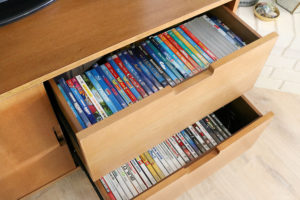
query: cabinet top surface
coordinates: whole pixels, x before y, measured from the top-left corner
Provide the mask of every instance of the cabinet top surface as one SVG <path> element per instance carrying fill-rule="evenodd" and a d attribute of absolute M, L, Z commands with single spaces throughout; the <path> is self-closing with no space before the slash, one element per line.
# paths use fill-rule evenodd
<path fill-rule="evenodd" d="M 185 1 L 179 0 L 113 0 L 109 1 L 99 0 L 80 0 L 76 1 L 66 0 L 59 0 L 45 8 L 27 17 L 16 22 L 0 28 L 0 86 L 0 98 L 49 79 L 75 67 L 92 60 L 104 54 L 149 35 L 154 33 L 188 18 L 230 1 L 231 0 L 189 0 Z"/>

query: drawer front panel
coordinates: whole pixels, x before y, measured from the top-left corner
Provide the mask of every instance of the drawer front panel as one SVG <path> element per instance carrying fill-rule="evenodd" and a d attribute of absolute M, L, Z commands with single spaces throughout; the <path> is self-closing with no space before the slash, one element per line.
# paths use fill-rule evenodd
<path fill-rule="evenodd" d="M 18 198 L 36 189 L 63 174 L 74 167 L 73 161 L 66 145 L 61 146 L 56 138 L 55 133 L 60 137 L 62 133 L 60 127 L 54 114 L 45 90 L 42 84 L 10 97 L 1 100 L 0 105 L 0 159 L 0 199 L 13 199 Z"/>

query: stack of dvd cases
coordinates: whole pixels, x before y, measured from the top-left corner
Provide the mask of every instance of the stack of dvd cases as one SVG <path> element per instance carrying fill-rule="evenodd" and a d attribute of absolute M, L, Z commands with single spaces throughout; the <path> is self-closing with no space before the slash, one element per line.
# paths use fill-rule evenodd
<path fill-rule="evenodd" d="M 100 178 L 100 180 L 108 195 L 112 200 L 117 199 L 117 200 L 132 199 L 154 185 L 191 162 L 199 158 L 211 150 L 220 143 L 232 135 L 229 131 L 218 118 L 215 113 L 212 113 L 169 138 L 161 143 L 157 145 L 111 172 Z"/>
<path fill-rule="evenodd" d="M 105 58 L 106 62 L 94 64 L 89 70 L 68 80 L 61 78 L 58 82 L 58 86 L 82 127 L 85 128 L 93 124 L 154 93 L 169 85 L 173 87 L 188 78 L 206 69 L 209 64 L 222 57 L 229 54 L 245 45 L 245 43 L 237 36 L 224 24 L 220 20 L 213 16 L 202 15 L 188 22 L 156 35 L 154 35 L 145 40 L 135 44 L 130 45 L 130 47 L 113 53 Z"/>

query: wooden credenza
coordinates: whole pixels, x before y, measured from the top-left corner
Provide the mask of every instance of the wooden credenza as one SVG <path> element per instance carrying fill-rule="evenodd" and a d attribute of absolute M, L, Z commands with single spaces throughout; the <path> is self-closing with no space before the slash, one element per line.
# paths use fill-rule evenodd
<path fill-rule="evenodd" d="M 50 6 L 30 16 L 12 24 L 0 28 L 0 160 L 0 199 L 18 199 L 76 168 L 66 144 L 62 141 L 63 135 L 45 90 L 43 83 L 49 81 L 58 105 L 73 130 L 70 134 L 76 150 L 93 180 L 98 185 L 101 195 L 106 198 L 105 191 L 98 180 L 102 176 L 203 117 L 238 98 L 236 107 L 245 116 L 250 116 L 254 113 L 257 117 L 212 151 L 193 163 L 173 174 L 137 197 L 141 199 L 148 198 L 158 199 L 176 197 L 245 151 L 250 148 L 272 118 L 272 113 L 262 114 L 242 94 L 252 88 L 277 38 L 276 32 L 262 37 L 234 14 L 239 1 L 223 0 L 192 0 L 188 1 L 172 0 L 142 0 L 123 1 L 119 0 L 107 1 L 98 0 L 78 1 L 65 0 L 56 2 Z M 101 57 L 111 52 L 201 14 L 205 12 L 211 13 L 219 18 L 247 43 L 246 46 L 211 64 L 207 70 L 172 88 L 168 86 L 162 90 L 86 129 L 82 130 L 76 119 L 53 80 L 57 76 L 82 65 L 95 62 Z"/>

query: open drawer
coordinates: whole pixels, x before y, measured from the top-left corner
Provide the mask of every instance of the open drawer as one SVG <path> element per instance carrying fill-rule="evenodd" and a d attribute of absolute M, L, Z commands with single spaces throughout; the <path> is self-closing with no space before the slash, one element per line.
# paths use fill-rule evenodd
<path fill-rule="evenodd" d="M 250 148 L 257 139 L 273 117 L 272 111 L 264 115 L 257 110 L 246 97 L 243 96 L 236 99 L 221 109 L 217 111 L 217 115 L 222 117 L 220 119 L 225 126 L 229 128 L 230 132 L 234 134 L 229 138 L 218 145 L 212 150 L 193 162 L 187 165 L 150 188 L 135 198 L 138 199 L 174 199 L 191 188 L 241 154 Z M 106 199 L 109 199 L 105 190 L 99 179 L 96 183 L 102 196 Z M 229 123 L 227 116 L 229 111 L 232 112 L 235 117 Z"/>
<path fill-rule="evenodd" d="M 61 109 L 71 126 L 76 136 L 80 153 L 87 168 L 93 180 L 95 180 L 127 161 L 139 153 L 143 152 L 171 135 L 233 100 L 252 88 L 274 44 L 277 37 L 276 33 L 261 37 L 230 10 L 224 6 L 220 6 L 208 12 L 216 16 L 226 24 L 239 36 L 248 44 L 244 47 L 226 56 L 211 64 L 207 70 L 199 74 L 172 88 L 168 86 L 158 92 L 99 122 L 88 128 L 82 130 L 78 122 L 58 88 L 54 80 L 50 80 L 50 84 L 53 89 Z"/>
<path fill-rule="evenodd" d="M 69 151 L 68 147 L 64 141 L 61 129 L 52 109 L 43 84 L 41 84 L 26 90 L 15 95 L 0 101 L 0 122 L 1 120 L 0 132 L 0 199 L 17 199 L 37 189 L 59 177 L 76 167 Z"/>

